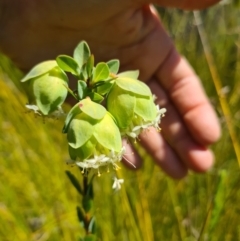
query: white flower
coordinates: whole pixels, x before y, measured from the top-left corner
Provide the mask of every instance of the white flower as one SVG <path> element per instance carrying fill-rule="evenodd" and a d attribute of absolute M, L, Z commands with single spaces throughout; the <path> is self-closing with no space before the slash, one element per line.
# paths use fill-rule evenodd
<path fill-rule="evenodd" d="M 49 117 L 51 117 L 55 119 L 58 119 L 62 117 L 65 117 L 66 115 L 62 109 L 60 105 L 58 108 L 58 109 L 49 114 Z"/>
<path fill-rule="evenodd" d="M 157 129 L 159 129 L 159 125 L 161 121 L 161 118 L 165 116 L 166 110 L 165 108 L 160 109 L 158 104 L 157 106 L 156 104 L 157 114 L 155 120 L 153 120 L 151 124 L 153 124 L 151 125 Z"/>
<path fill-rule="evenodd" d="M 124 145 L 119 153 L 117 153 L 113 151 L 109 152 L 109 154 L 107 155 L 103 154 L 99 155 L 94 155 L 93 158 L 85 159 L 86 160 L 76 162 L 76 166 L 77 165 L 82 168 L 83 168 L 83 173 L 85 169 L 87 169 L 92 168 L 97 169 L 102 166 L 105 166 L 111 164 L 116 169 L 118 169 L 119 168 L 117 164 L 116 163 L 121 161 L 124 153 L 125 152 L 125 148 Z"/>
<path fill-rule="evenodd" d="M 152 121 L 146 121 L 142 120 L 142 123 L 140 125 L 134 126 L 133 125 L 131 126 L 126 130 L 122 133 L 122 135 L 126 135 L 132 137 L 134 139 L 136 139 L 141 132 L 149 128 L 149 127 L 153 127 L 157 129 L 158 130 L 160 130 L 159 125 L 161 121 L 161 118 L 164 117 L 166 110 L 165 108 L 160 109 L 158 104 L 157 106 L 156 104 L 156 116 L 154 120 Z"/>
<path fill-rule="evenodd" d="M 66 116 L 66 115 L 62 109 L 60 105 L 58 108 L 58 109 L 49 114 L 48 117 L 56 119 L 58 119 L 62 117 Z M 40 110 L 37 105 L 33 105 L 27 104 L 24 106 L 31 111 L 33 111 L 35 114 L 42 115 L 40 111 Z"/>
<path fill-rule="evenodd" d="M 117 191 L 119 191 L 121 188 L 121 184 L 125 183 L 124 182 L 124 180 L 123 179 L 119 179 L 116 177 L 112 178 L 114 179 L 114 182 L 112 188 Z"/>
<path fill-rule="evenodd" d="M 41 112 L 40 114 L 38 106 L 34 105 L 32 105 L 26 104 L 25 107 L 30 110 L 34 112 L 36 114 L 41 115 Z"/>

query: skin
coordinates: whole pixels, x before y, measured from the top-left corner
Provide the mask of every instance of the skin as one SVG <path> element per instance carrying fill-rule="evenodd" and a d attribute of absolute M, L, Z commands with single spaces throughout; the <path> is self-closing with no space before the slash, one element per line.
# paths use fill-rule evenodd
<path fill-rule="evenodd" d="M 187 61 L 177 51 L 161 23 L 160 19 L 151 3 L 166 7 L 175 7 L 189 10 L 205 8 L 217 2 L 217 0 L 204 0 L 200 1 L 188 0 L 158 0 L 154 1 L 140 0 L 124 0 L 120 1 L 108 0 L 93 0 L 89 1 L 79 0 L 68 1 L 64 0 L 44 0 L 40 1 L 14 0 L 0 0 L 0 30 L 0 49 L 8 55 L 22 70 L 27 71 L 33 66 L 41 61 L 54 58 L 59 54 L 67 54 L 71 55 L 74 48 L 81 39 L 86 40 L 95 56 L 96 61 L 106 61 L 117 57 L 121 62 L 122 70 L 139 69 L 141 74 L 140 79 L 148 84 L 157 98 L 157 103 L 166 108 L 167 112 L 161 123 L 161 134 L 152 129 L 141 135 L 141 143 L 152 156 L 156 163 L 168 174 L 174 178 L 183 178 L 189 170 L 200 172 L 206 171 L 213 165 L 214 157 L 208 147 L 219 139 L 221 130 L 214 111 L 202 87 L 199 79 Z M 127 155 L 128 160 L 136 166 L 140 166 L 140 160 L 137 155 Z M 131 150 L 131 146 L 127 145 L 128 154 Z"/>

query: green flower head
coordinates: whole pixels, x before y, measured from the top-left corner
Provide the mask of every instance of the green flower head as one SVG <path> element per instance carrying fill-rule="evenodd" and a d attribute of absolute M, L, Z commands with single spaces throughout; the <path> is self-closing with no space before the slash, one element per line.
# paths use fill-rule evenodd
<path fill-rule="evenodd" d="M 67 88 L 68 84 L 68 80 L 67 76 L 57 65 L 56 61 L 45 61 L 35 66 L 21 81 L 24 82 L 30 94 L 29 97 L 29 105 L 26 106 L 27 108 L 32 110 L 36 113 L 47 115 L 52 113 L 58 110 L 61 110 L 61 104 L 65 101 L 68 92 Z"/>
<path fill-rule="evenodd" d="M 140 81 L 135 79 L 121 76 L 116 79 L 114 84 L 108 96 L 107 101 L 107 108 L 110 113 L 114 116 L 121 131 L 122 135 L 126 135 L 136 139 L 143 130 L 148 128 L 152 126 L 159 130 L 159 123 L 160 125 L 161 118 L 164 114 L 166 110 L 164 109 L 160 109 L 158 105 L 155 105 L 153 96 L 150 90 L 147 85 Z"/>
<path fill-rule="evenodd" d="M 101 105 L 91 101 L 90 98 L 86 98 L 75 105 L 70 112 L 67 117 L 63 131 L 63 132 L 67 132 L 67 136 L 69 147 L 69 153 L 72 160 L 76 161 L 77 165 L 84 169 L 91 168 L 97 169 L 101 166 L 112 164 L 117 169 L 117 162 L 121 161 L 124 150 L 122 146 L 121 136 L 118 128 L 111 114 Z"/>

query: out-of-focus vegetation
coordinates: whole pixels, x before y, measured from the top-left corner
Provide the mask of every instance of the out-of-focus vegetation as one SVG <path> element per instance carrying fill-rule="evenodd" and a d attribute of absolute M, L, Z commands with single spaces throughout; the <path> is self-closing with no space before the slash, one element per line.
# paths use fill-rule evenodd
<path fill-rule="evenodd" d="M 239 188 L 240 178 L 239 167 L 236 152 L 239 146 L 240 126 L 240 14 L 238 2 L 225 2 L 200 13 L 206 35 L 214 62 L 208 64 L 193 13 L 176 10 L 159 9 L 164 23 L 180 51 L 189 60 L 202 80 L 207 93 L 215 107 L 221 121 L 223 133 L 221 140 L 213 147 L 216 157 L 216 164 L 210 172 L 201 175 L 191 174 L 182 181 L 174 181 L 169 178 L 144 154 L 144 167 L 135 172 L 122 168 L 121 174 L 126 180 L 120 192 L 114 194 L 111 188 L 112 180 L 110 174 L 102 175 L 95 185 L 95 195 L 96 217 L 98 221 L 99 236 L 105 241 L 150 241 L 154 240 L 191 241 L 201 240 L 216 241 L 240 240 L 240 192 Z M 0 241 L 31 241 L 35 240 L 44 241 L 57 241 L 61 240 L 72 241 L 78 240 L 83 230 L 78 222 L 75 207 L 80 203 L 80 198 L 65 175 L 65 170 L 69 170 L 81 178 L 80 172 L 74 167 L 69 167 L 65 163 L 68 159 L 67 148 L 65 137 L 61 134 L 62 122 L 58 120 L 36 118 L 33 114 L 27 113 L 24 107 L 26 100 L 25 95 L 20 91 L 21 87 L 18 82 L 22 74 L 4 57 L 0 56 L 0 130 L 1 134 L 0 143 Z M 216 78 L 210 72 L 214 69 L 221 80 L 221 88 L 215 89 Z M 220 100 L 226 99 L 228 115 L 221 109 Z M 236 138 L 233 146 L 232 137 L 229 133 L 229 126 Z"/>

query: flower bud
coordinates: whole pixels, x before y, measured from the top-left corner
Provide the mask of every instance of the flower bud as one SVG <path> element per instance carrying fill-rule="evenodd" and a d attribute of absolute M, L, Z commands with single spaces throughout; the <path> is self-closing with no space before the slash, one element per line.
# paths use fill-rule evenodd
<path fill-rule="evenodd" d="M 154 104 L 154 98 L 150 90 L 147 85 L 142 82 L 138 80 L 126 77 L 120 77 L 116 79 L 116 80 L 108 96 L 107 101 L 107 109 L 113 116 L 116 119 L 118 127 L 119 127 L 122 135 L 126 135 L 136 139 L 143 130 L 148 128 L 152 126 L 159 130 L 159 123 L 160 125 L 161 118 L 164 114 L 166 110 L 164 109 L 159 109 L 159 106 Z"/>
<path fill-rule="evenodd" d="M 117 167 L 116 161 L 117 162 L 121 161 L 124 150 L 122 146 L 121 137 L 119 130 L 113 118 L 109 112 L 101 105 L 93 102 L 89 99 L 84 99 L 78 103 L 79 108 L 78 113 L 76 110 L 77 106 L 73 107 L 73 113 L 77 113 L 72 118 L 67 128 L 67 136 L 69 147 L 69 153 L 72 160 L 77 160 L 76 164 L 84 169 L 89 168 L 98 168 L 105 165 L 112 164 L 116 169 Z"/>

